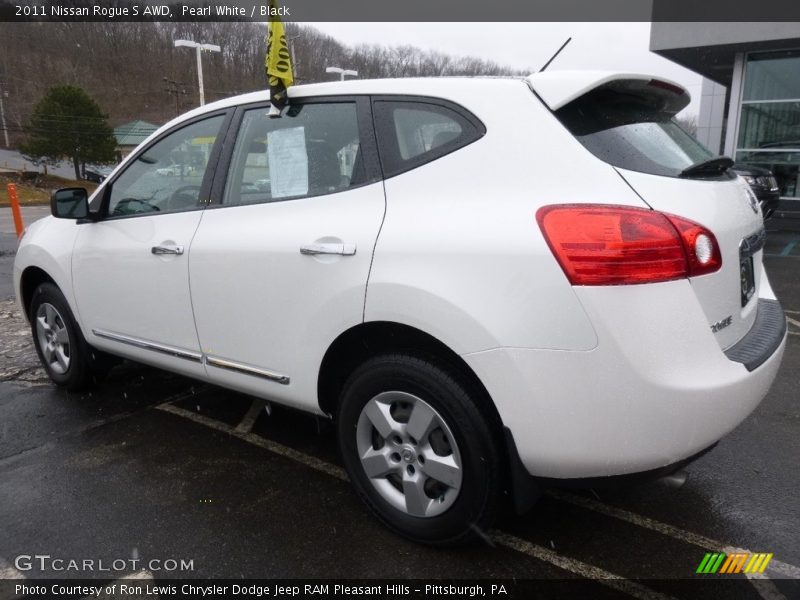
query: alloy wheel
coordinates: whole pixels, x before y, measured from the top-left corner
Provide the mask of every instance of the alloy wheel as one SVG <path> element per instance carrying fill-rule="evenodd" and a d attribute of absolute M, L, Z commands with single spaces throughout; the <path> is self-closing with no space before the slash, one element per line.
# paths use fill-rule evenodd
<path fill-rule="evenodd" d="M 397 391 L 379 393 L 367 402 L 361 410 L 356 430 L 358 455 L 365 473 L 382 498 L 396 508 L 413 517 L 433 517 L 444 513 L 455 501 L 461 489 L 463 474 L 461 456 L 453 434 L 442 416 L 429 404 L 413 394 Z"/>
<path fill-rule="evenodd" d="M 58 374 L 65 374 L 69 368 L 71 358 L 71 347 L 69 335 L 64 319 L 58 311 L 52 304 L 45 302 L 39 306 L 36 315 L 36 332 L 40 348 L 45 362 L 49 369 Z"/>

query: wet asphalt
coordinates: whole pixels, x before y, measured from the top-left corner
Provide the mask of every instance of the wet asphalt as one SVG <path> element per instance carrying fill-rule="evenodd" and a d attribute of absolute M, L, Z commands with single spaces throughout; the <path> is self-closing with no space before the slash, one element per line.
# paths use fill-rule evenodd
<path fill-rule="evenodd" d="M 505 516 L 493 541 L 462 548 L 440 550 L 419 546 L 394 536 L 371 517 L 339 473 L 332 426 L 325 421 L 274 406 L 271 415 L 261 412 L 248 435 L 234 432 L 253 403 L 249 397 L 127 362 L 87 394 L 67 393 L 45 382 L 0 381 L 0 576 L 19 576 L 13 569 L 18 555 L 46 554 L 66 559 L 139 560 L 155 577 L 226 578 L 528 578 L 561 579 L 583 576 L 595 569 L 638 582 L 652 590 L 677 597 L 696 597 L 681 584 L 695 576 L 695 569 L 712 544 L 774 554 L 768 591 L 772 599 L 800 597 L 797 578 L 800 574 L 800 468 L 800 410 L 798 392 L 800 365 L 800 233 L 770 232 L 765 260 L 774 289 L 793 322 L 782 368 L 771 392 L 753 414 L 710 453 L 688 467 L 689 480 L 678 489 L 655 483 L 617 489 L 580 492 L 552 491 L 527 516 Z M 82 576 L 112 578 L 127 573 L 67 573 L 34 567 L 21 573 L 27 577 Z M 192 561 L 192 570 L 157 570 L 168 559 Z M 765 597 L 763 589 L 746 582 L 734 591 L 748 597 Z M 0 253 L 0 276 L 5 279 L 12 255 Z M 715 577 L 720 592 L 730 582 Z M 9 296 L 8 287 L 0 287 L 0 298 Z"/>

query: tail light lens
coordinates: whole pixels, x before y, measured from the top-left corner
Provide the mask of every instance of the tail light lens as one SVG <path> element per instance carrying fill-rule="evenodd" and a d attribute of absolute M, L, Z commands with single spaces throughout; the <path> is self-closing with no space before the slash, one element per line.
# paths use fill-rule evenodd
<path fill-rule="evenodd" d="M 541 208 L 537 213 L 537 220 L 547 242 L 571 283 L 575 285 L 617 285 L 660 282 L 710 273 L 719 269 L 722 262 L 718 243 L 714 235 L 706 228 L 687 219 L 650 210 L 632 207 L 604 205 L 555 205 Z"/>

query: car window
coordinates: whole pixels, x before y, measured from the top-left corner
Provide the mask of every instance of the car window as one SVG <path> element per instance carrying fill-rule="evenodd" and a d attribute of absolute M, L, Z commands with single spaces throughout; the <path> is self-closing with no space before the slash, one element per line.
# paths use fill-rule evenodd
<path fill-rule="evenodd" d="M 355 102 L 326 102 L 291 105 L 280 118 L 269 118 L 267 108 L 258 108 L 245 111 L 234 148 L 222 204 L 246 204 L 277 201 L 339 192 L 366 182 L 358 126 Z"/>
<path fill-rule="evenodd" d="M 132 162 L 112 183 L 108 212 L 109 217 L 125 216 L 139 214 L 177 212 L 197 208 L 200 191 L 214 144 L 225 116 L 220 115 L 191 124 L 168 135 L 149 147 Z"/>
<path fill-rule="evenodd" d="M 473 120 L 466 118 L 466 111 L 462 112 L 450 107 L 434 103 L 399 100 L 377 100 L 374 104 L 376 124 L 380 154 L 385 176 L 389 177 L 434 160 L 466 145 L 481 137 L 483 130 Z"/>
<path fill-rule="evenodd" d="M 591 91 L 556 111 L 556 115 L 572 134 L 594 155 L 612 165 L 627 169 L 651 174 L 676 177 L 689 166 L 716 156 L 679 126 L 673 119 L 675 112 L 668 108 L 657 93 L 664 94 L 658 87 L 651 90 L 645 88 L 634 89 L 607 86 Z"/>

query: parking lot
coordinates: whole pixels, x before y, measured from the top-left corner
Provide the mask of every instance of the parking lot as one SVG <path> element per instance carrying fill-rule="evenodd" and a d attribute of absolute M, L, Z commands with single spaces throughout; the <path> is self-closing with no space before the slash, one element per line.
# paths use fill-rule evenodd
<path fill-rule="evenodd" d="M 131 363 L 115 368 L 107 380 L 85 394 L 68 393 L 50 385 L 38 365 L 9 283 L 13 253 L 6 208 L 2 208 L 0 266 L 0 578 L 91 577 L 114 579 L 140 573 L 153 578 L 345 578 L 525 580 L 592 579 L 592 598 L 606 593 L 639 598 L 749 597 L 773 600 L 800 597 L 800 468 L 800 410 L 797 391 L 800 366 L 800 233 L 770 232 L 765 253 L 766 268 L 789 320 L 789 337 L 782 369 L 769 395 L 748 420 L 689 468 L 689 479 L 680 489 L 658 482 L 633 487 L 584 491 L 550 490 L 527 516 L 508 516 L 476 546 L 441 550 L 416 545 L 392 535 L 371 517 L 350 488 L 336 454 L 332 425 L 328 422 L 275 406 L 267 411 L 263 404 L 243 395 Z M 707 552 L 732 552 L 736 550 L 774 554 L 764 575 L 697 575 L 695 571 Z M 124 565 L 120 570 L 81 572 L 59 571 L 46 562 L 19 563 L 22 554 Z M 48 211 L 29 210 L 27 221 Z"/>

